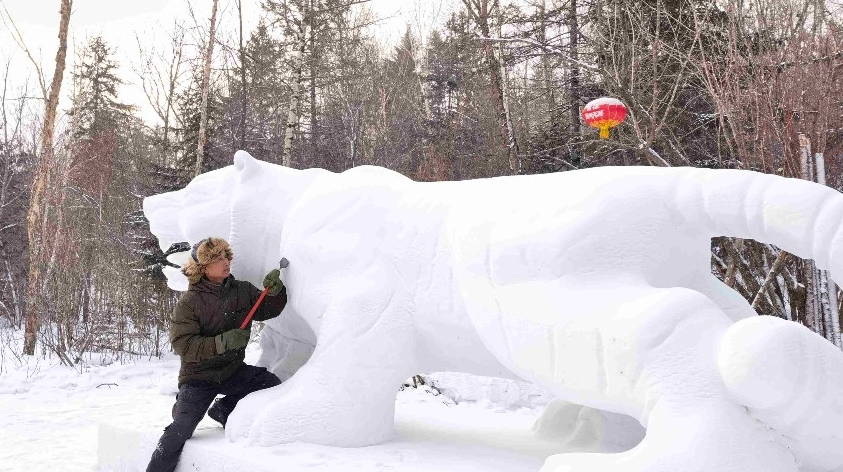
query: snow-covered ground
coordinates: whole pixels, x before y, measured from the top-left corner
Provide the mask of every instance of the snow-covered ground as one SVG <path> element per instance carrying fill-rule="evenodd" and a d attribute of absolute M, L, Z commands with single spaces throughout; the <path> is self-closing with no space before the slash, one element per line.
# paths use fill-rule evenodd
<path fill-rule="evenodd" d="M 102 422 L 154 427 L 165 421 L 176 390 L 177 357 L 171 354 L 161 359 L 140 359 L 122 363 L 104 358 L 86 360 L 86 365 L 74 369 L 60 365 L 58 361 L 35 356 L 19 360 L 10 355 L 10 347 L 3 344 L 3 362 L 0 380 L 0 471 L 41 471 L 60 470 L 75 471 L 91 471 L 96 461 L 98 424 Z M 15 348 L 20 349 L 20 343 L 16 343 Z"/>
<path fill-rule="evenodd" d="M 531 429 L 550 398 L 535 386 L 504 380 L 456 374 L 437 374 L 431 377 L 443 389 L 405 388 L 396 395 L 396 441 L 368 448 L 335 448 L 298 443 L 266 448 L 241 448 L 226 441 L 221 426 L 206 417 L 185 450 L 183 470 L 198 470 L 187 463 L 206 466 L 202 470 L 230 470 L 219 462 L 238 457 L 248 460 L 253 471 L 267 464 L 289 471 L 349 470 L 364 471 L 400 470 L 503 471 L 537 471 L 548 455 L 576 448 L 545 431 L 538 433 Z M 89 359 L 84 367 L 72 369 L 40 357 L 16 360 L 4 346 L 0 390 L 0 471 L 84 471 L 139 470 L 163 427 L 170 422 L 169 414 L 175 393 L 178 358 L 170 353 L 162 359 L 134 359 L 123 363 L 107 359 Z M 247 352 L 247 362 L 254 363 L 260 355 L 259 344 L 253 341 Z M 126 454 L 122 462 L 114 457 Z"/>

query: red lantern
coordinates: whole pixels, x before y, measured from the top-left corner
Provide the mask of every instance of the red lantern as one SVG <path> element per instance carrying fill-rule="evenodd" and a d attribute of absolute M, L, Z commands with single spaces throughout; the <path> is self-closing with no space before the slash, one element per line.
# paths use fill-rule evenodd
<path fill-rule="evenodd" d="M 605 97 L 601 97 L 586 104 L 582 111 L 582 117 L 587 124 L 593 127 L 600 129 L 600 139 L 609 139 L 609 129 L 622 123 L 626 116 L 627 110 L 624 104 L 615 98 Z"/>

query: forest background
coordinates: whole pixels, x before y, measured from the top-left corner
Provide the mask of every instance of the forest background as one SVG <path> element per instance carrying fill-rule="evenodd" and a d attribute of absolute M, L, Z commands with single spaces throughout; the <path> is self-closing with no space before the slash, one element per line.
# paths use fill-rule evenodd
<path fill-rule="evenodd" d="M 418 0 L 408 8 L 417 13 L 393 42 L 382 41 L 376 29 L 388 20 L 366 0 L 222 0 L 184 0 L 186 15 L 161 20 L 158 35 L 136 35 L 136 49 L 118 54 L 101 34 L 67 42 L 75 0 L 48 0 L 53 3 L 55 60 L 44 65 L 8 8 L 0 1 L 1 34 L 10 35 L 32 74 L 22 76 L 5 49 L 0 62 L 0 314 L 0 342 L 14 343 L 12 356 L 55 355 L 70 367 L 84 362 L 83 353 L 104 353 L 120 360 L 166 352 L 166 322 L 178 294 L 168 289 L 161 268 L 167 263 L 140 209 L 143 197 L 180 188 L 198 174 L 229 165 L 235 150 L 244 149 L 264 160 L 297 168 L 320 167 L 338 172 L 363 164 L 385 166 L 421 182 L 568 171 L 608 165 L 684 166 L 746 169 L 815 181 L 842 190 L 843 11 L 838 2 L 815 0 Z M 726 237 L 712 239 L 711 272 L 743 295 L 761 313 L 800 322 L 840 347 L 840 291 L 822 270 L 771 245 Z M 584 104 L 601 96 L 614 96 L 627 104 L 628 118 L 604 141 L 580 119 Z M 123 93 L 128 85 L 142 91 L 143 103 L 132 103 Z M 243 9 L 260 4 L 257 21 L 243 21 Z"/>

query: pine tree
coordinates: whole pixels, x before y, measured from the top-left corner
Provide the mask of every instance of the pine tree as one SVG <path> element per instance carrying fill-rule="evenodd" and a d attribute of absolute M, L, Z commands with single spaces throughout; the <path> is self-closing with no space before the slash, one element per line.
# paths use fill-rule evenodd
<path fill-rule="evenodd" d="M 176 155 L 176 167 L 186 175 L 193 176 L 202 116 L 201 109 L 202 100 L 201 71 L 198 67 L 194 67 L 191 81 L 188 87 L 176 95 L 176 106 L 181 116 L 182 127 L 173 129 L 176 136 L 173 144 Z M 204 151 L 205 155 L 201 172 L 205 172 L 231 163 L 231 157 L 230 148 L 222 150 L 218 139 L 218 135 L 223 105 L 223 99 L 220 90 L 212 84 L 208 95 L 207 110 L 207 139 Z"/>
<path fill-rule="evenodd" d="M 466 12 L 456 12 L 449 18 L 440 34 L 432 35 L 428 45 L 427 55 L 430 87 L 429 105 L 431 112 L 429 123 L 430 146 L 434 153 L 450 160 L 450 170 L 435 173 L 455 179 L 485 177 L 507 173 L 505 164 L 498 168 L 489 164 L 498 159 L 499 128 L 489 92 L 488 69 L 481 66 L 484 60 L 480 42 L 476 40 L 471 21 Z"/>
<path fill-rule="evenodd" d="M 101 329 L 116 321 L 120 326 L 142 326 L 140 316 L 148 314 L 144 309 L 129 309 L 128 299 L 135 293 L 129 288 L 138 284 L 132 265 L 135 256 L 131 250 L 132 231 L 126 231 L 127 222 L 140 205 L 138 189 L 145 163 L 153 160 L 156 150 L 153 139 L 145 133 L 142 123 L 132 113 L 134 107 L 121 103 L 117 97 L 122 83 L 117 74 L 118 64 L 112 57 L 113 52 L 101 38 L 93 38 L 80 56 L 73 73 L 74 82 L 69 145 L 70 159 L 58 206 L 65 220 L 56 237 L 61 243 L 54 257 L 59 261 L 50 279 L 49 290 L 51 294 L 55 335 L 51 346 L 67 362 L 72 362 L 75 354 L 95 346 L 111 346 L 118 351 L 127 349 L 123 335 L 127 332 L 121 328 L 118 339 L 111 337 L 110 331 Z"/>
<path fill-rule="evenodd" d="M 331 139 L 321 135 L 321 130 L 329 130 L 329 126 L 320 126 L 320 115 L 326 111 L 319 104 L 327 101 L 322 96 L 326 88 L 359 75 L 359 69 L 353 69 L 352 64 L 359 61 L 370 61 L 371 55 L 360 30 L 371 23 L 364 9 L 355 17 L 352 8 L 366 0 L 267 0 L 262 4 L 278 26 L 285 41 L 284 47 L 289 51 L 289 62 L 285 65 L 290 74 L 288 94 L 290 98 L 285 124 L 284 160 L 288 164 L 295 162 L 299 165 L 318 165 L 314 160 L 330 161 L 343 168 L 343 163 L 334 158 L 324 159 L 326 154 L 336 151 L 332 146 L 322 149 L 322 143 Z M 298 157 L 292 149 L 298 145 Z M 355 157 L 348 157 L 348 162 L 355 162 Z M 303 139 L 303 143 L 293 143 L 299 138 Z"/>
<path fill-rule="evenodd" d="M 418 74 L 415 58 L 418 52 L 417 40 L 408 29 L 390 55 L 383 60 L 373 80 L 375 90 L 371 97 L 373 103 L 367 106 L 375 111 L 367 117 L 368 129 L 366 141 L 371 143 L 374 163 L 398 170 L 409 171 L 417 167 L 426 138 L 425 127 L 424 99 L 422 95 L 421 79 Z"/>
<path fill-rule="evenodd" d="M 284 55 L 280 41 L 272 37 L 265 21 L 261 20 L 244 46 L 243 64 L 239 64 L 232 75 L 229 89 L 235 92 L 226 100 L 225 111 L 218 133 L 229 135 L 225 139 L 234 143 L 233 150 L 242 148 L 265 160 L 280 162 L 280 151 L 283 141 L 283 123 L 286 118 L 287 105 L 290 99 L 284 73 Z"/>
<path fill-rule="evenodd" d="M 114 52 L 100 36 L 91 39 L 82 53 L 81 60 L 72 74 L 78 93 L 69 114 L 74 118 L 74 139 L 93 139 L 106 132 L 118 130 L 123 121 L 133 110 L 132 106 L 121 103 L 117 98 L 120 86 L 125 83 L 117 74 L 119 66 L 113 59 Z"/>

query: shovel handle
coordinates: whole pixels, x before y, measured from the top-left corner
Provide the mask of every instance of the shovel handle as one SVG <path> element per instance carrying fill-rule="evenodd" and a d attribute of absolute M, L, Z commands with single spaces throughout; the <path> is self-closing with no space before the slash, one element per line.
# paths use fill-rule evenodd
<path fill-rule="evenodd" d="M 266 295 L 269 289 L 267 286 L 262 292 L 258 299 L 253 306 L 242 323 L 239 329 L 244 329 L 250 321 L 254 314 L 256 310 L 259 306 Z"/>

